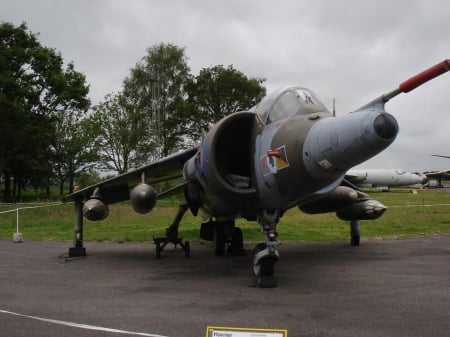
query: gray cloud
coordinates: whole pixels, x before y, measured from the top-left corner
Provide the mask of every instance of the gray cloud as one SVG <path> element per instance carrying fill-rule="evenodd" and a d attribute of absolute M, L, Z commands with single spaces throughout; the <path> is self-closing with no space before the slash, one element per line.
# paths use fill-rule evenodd
<path fill-rule="evenodd" d="M 444 0 L 361 1 L 357 0 L 327 1 L 286 0 L 277 2 L 265 0 L 234 0 L 224 1 L 202 0 L 181 1 L 132 0 L 127 2 L 116 0 L 39 0 L 0 0 L 2 11 L 1 20 L 18 24 L 25 21 L 33 32 L 40 33 L 39 39 L 45 45 L 60 51 L 67 62 L 73 61 L 77 70 L 84 72 L 91 87 L 91 100 L 96 103 L 109 93 L 120 90 L 122 82 L 132 68 L 146 53 L 146 48 L 161 42 L 172 43 L 185 48 L 194 75 L 202 68 L 217 64 L 232 65 L 249 76 L 264 77 L 269 91 L 286 84 L 300 84 L 313 89 L 328 107 L 336 97 L 338 114 L 343 114 L 394 88 L 402 81 L 422 70 L 444 59 L 450 58 L 450 22 L 447 17 L 450 9 L 450 3 Z M 412 170 L 444 169 L 450 166 L 450 161 L 429 156 L 434 152 L 450 155 L 450 94 L 450 73 L 406 95 L 394 99 L 385 107 L 399 119 L 400 133 L 395 143 L 387 151 L 361 166 L 369 168 L 385 167 Z"/>

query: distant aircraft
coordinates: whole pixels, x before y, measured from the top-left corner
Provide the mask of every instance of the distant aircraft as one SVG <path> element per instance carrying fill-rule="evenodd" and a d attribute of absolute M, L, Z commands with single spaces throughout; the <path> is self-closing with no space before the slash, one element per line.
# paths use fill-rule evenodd
<path fill-rule="evenodd" d="M 351 113 L 342 116 L 334 117 L 311 90 L 297 86 L 287 87 L 276 91 L 262 99 L 260 103 L 248 111 L 231 114 L 219 121 L 204 137 L 198 147 L 179 152 L 138 169 L 98 183 L 68 195 L 64 200 L 73 200 L 75 205 L 75 244 L 69 251 L 70 256 L 87 254 L 83 245 L 83 216 L 90 220 L 103 220 L 108 214 L 108 204 L 130 199 L 133 209 L 142 214 L 152 210 L 157 199 L 178 192 L 184 192 L 184 200 L 181 204 L 173 222 L 166 232 L 166 238 L 155 239 L 157 258 L 167 243 L 181 244 L 187 257 L 190 253 L 189 243 L 178 237 L 179 224 L 184 214 L 188 209 L 196 216 L 200 211 L 210 220 L 200 225 L 200 237 L 213 241 L 214 252 L 218 255 L 223 254 L 227 246 L 234 253 L 239 254 L 243 248 L 242 230 L 235 226 L 235 219 L 242 218 L 258 223 L 265 238 L 265 243 L 256 245 L 253 260 L 253 270 L 259 287 L 272 287 L 277 285 L 274 273 L 275 262 L 279 259 L 277 225 L 286 210 L 294 207 L 311 214 L 335 212 L 339 218 L 350 222 L 351 245 L 359 245 L 360 237 L 359 220 L 377 219 L 387 210 L 384 205 L 348 184 L 344 178 L 348 170 L 374 156 L 388 147 L 398 135 L 398 125 L 396 119 L 384 110 L 385 103 L 402 92 L 406 93 L 428 81 L 450 70 L 450 60 L 445 60 L 401 83 L 398 88 L 379 97 Z M 182 177 L 183 181 L 180 186 L 157 195 L 152 185 Z"/>
<path fill-rule="evenodd" d="M 367 187 L 377 187 L 387 191 L 392 186 L 408 186 L 418 184 L 424 184 L 427 180 L 427 176 L 408 172 L 402 169 L 367 169 L 365 170 L 349 170 L 345 176 L 345 179 L 357 186 L 362 188 Z"/>
<path fill-rule="evenodd" d="M 442 180 L 445 179 L 450 179 L 450 170 L 445 170 L 443 171 L 438 171 L 424 172 L 425 175 L 429 178 L 433 178 L 438 179 L 438 187 L 442 187 Z M 432 156 L 434 156 L 444 158 L 449 158 L 450 160 L 450 156 L 440 155 L 432 154 Z"/>

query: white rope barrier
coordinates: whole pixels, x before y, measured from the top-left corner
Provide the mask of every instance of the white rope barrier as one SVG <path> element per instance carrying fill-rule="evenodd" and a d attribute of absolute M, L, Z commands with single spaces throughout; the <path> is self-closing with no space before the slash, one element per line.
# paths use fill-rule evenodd
<path fill-rule="evenodd" d="M 427 207 L 444 206 L 450 206 L 450 204 L 449 203 L 446 203 L 442 204 L 421 204 L 403 205 L 399 205 L 389 206 L 387 207 L 396 208 L 402 208 L 419 207 Z"/>
<path fill-rule="evenodd" d="M 22 240 L 22 236 L 20 232 L 19 231 L 19 211 L 21 210 L 32 209 L 48 207 L 59 206 L 64 204 L 60 202 L 56 202 L 54 203 L 36 204 L 34 203 L 30 205 L 36 205 L 34 206 L 19 207 L 17 208 L 4 211 L 0 211 L 0 215 L 1 214 L 16 212 L 16 231 L 13 235 L 13 241 L 17 243 L 21 242 Z M 0 204 L 1 206 L 8 205 L 6 206 L 11 206 L 14 204 Z M 28 205 L 26 204 L 20 204 L 23 205 Z"/>
<path fill-rule="evenodd" d="M 30 209 L 48 207 L 64 205 L 60 202 L 54 202 L 56 203 L 35 204 L 37 203 L 23 204 L 0 204 L 0 206 L 4 206 L 23 205 L 36 205 L 34 206 L 18 207 L 16 208 L 4 211 L 0 211 L 0 214 L 13 212 L 16 211 L 26 209 Z"/>

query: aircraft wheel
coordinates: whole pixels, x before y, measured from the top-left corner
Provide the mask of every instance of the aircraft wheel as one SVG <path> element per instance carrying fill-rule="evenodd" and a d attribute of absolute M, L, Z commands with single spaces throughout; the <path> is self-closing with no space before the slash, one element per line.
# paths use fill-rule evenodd
<path fill-rule="evenodd" d="M 273 258 L 265 258 L 267 259 L 262 259 L 259 264 L 260 268 L 259 269 L 259 274 L 257 277 L 257 286 L 261 287 L 262 288 L 267 288 L 276 287 L 277 283 L 276 279 L 274 275 L 275 269 L 275 259 Z"/>
<path fill-rule="evenodd" d="M 245 255 L 244 246 L 244 241 L 242 231 L 239 227 L 235 227 L 232 234 L 231 251 L 232 255 L 238 256 Z"/>
<path fill-rule="evenodd" d="M 184 249 L 185 255 L 186 258 L 190 257 L 190 245 L 189 241 L 185 241 L 185 242 L 184 246 L 185 245 Z"/>
<path fill-rule="evenodd" d="M 214 250 L 214 254 L 217 256 L 221 256 L 225 254 L 225 235 L 223 227 L 216 224 L 214 228 L 213 246 Z"/>
<path fill-rule="evenodd" d="M 264 243 L 260 243 L 256 245 L 254 249 L 254 255 L 258 254 L 258 253 L 266 248 L 266 244 Z M 252 267 L 254 268 L 254 272 L 255 276 L 260 276 L 261 272 L 261 263 L 257 264 Z"/>
<path fill-rule="evenodd" d="M 158 241 L 155 243 L 156 247 L 156 258 L 159 259 L 160 259 L 161 255 L 161 246 L 159 241 Z"/>
<path fill-rule="evenodd" d="M 254 248 L 253 252 L 255 253 L 253 254 L 256 254 L 265 249 L 268 246 L 264 243 L 261 243 L 257 244 Z"/>
<path fill-rule="evenodd" d="M 232 236 L 232 242 L 233 248 L 239 249 L 243 249 L 243 241 L 244 243 L 242 231 L 239 227 L 235 227 Z"/>
<path fill-rule="evenodd" d="M 254 272 L 257 279 L 257 286 L 264 288 L 276 287 L 277 283 L 276 279 L 274 275 L 275 271 L 275 267 L 276 257 L 271 256 L 261 259 L 257 265 L 254 265 Z M 254 250 L 255 254 L 265 249 L 267 244 L 261 243 L 256 246 Z"/>

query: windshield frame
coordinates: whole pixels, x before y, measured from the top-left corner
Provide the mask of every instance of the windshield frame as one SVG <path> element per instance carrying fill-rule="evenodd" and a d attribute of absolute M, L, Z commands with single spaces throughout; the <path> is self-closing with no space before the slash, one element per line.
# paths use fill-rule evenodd
<path fill-rule="evenodd" d="M 261 100 L 259 104 L 253 107 L 250 111 L 257 113 L 260 119 L 264 124 L 268 124 L 299 114 L 308 114 L 316 112 L 328 112 L 328 110 L 323 103 L 318 100 L 316 94 L 309 89 L 299 86 L 289 86 L 276 90 Z M 296 101 L 291 100 L 295 96 Z"/>

